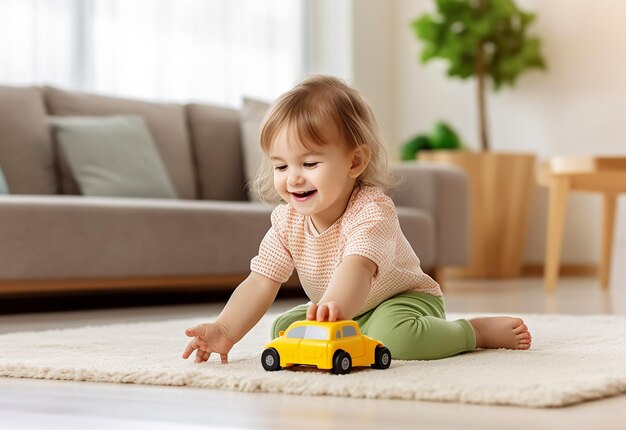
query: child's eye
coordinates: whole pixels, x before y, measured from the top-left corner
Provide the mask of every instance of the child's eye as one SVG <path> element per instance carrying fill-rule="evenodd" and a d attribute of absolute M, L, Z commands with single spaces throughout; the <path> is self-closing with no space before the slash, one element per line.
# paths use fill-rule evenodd
<path fill-rule="evenodd" d="M 304 165 L 302 166 L 309 168 L 310 168 L 314 167 L 320 163 L 317 162 L 306 162 L 302 164 Z"/>
<path fill-rule="evenodd" d="M 276 165 L 278 166 L 274 166 L 274 169 L 278 171 L 282 171 L 286 170 L 287 166 L 285 165 Z"/>

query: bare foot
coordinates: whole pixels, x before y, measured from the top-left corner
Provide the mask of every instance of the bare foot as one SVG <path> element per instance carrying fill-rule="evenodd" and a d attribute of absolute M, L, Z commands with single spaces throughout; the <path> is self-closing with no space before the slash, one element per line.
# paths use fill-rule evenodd
<path fill-rule="evenodd" d="M 473 319 L 469 321 L 473 328 L 476 336 L 476 348 L 496 348 L 517 349 L 526 350 L 530 348 L 532 337 L 522 319 L 513 317 L 486 317 Z"/>

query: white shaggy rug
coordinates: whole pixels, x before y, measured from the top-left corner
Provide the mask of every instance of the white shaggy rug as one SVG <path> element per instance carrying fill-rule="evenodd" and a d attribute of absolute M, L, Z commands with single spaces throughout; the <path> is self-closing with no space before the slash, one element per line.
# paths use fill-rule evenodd
<path fill-rule="evenodd" d="M 265 317 L 230 353 L 230 364 L 222 365 L 214 355 L 209 362 L 199 364 L 182 360 L 181 355 L 188 340 L 183 333 L 185 328 L 205 321 L 200 319 L 85 327 L 74 329 L 28 332 L 0 335 L 0 376 L 11 377 L 202 387 L 240 391 L 437 401 L 541 407 L 558 407 L 626 392 L 626 317 L 598 316 L 521 315 L 533 333 L 533 344 L 530 351 L 484 350 L 435 361 L 394 361 L 388 370 L 354 369 L 351 374 L 340 376 L 310 368 L 296 368 L 267 373 L 260 364 L 260 355 L 269 335 L 270 316 Z M 450 319 L 473 316 L 449 314 Z"/>

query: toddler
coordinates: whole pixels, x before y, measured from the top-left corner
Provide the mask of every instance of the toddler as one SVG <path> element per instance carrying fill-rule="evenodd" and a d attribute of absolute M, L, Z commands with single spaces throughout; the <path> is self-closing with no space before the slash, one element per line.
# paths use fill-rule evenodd
<path fill-rule="evenodd" d="M 384 342 L 395 359 L 410 360 L 440 359 L 480 348 L 529 349 L 532 337 L 522 319 L 506 316 L 447 321 L 440 286 L 421 270 L 419 260 L 401 231 L 394 203 L 384 192 L 393 182 L 387 170 L 387 157 L 373 113 L 362 95 L 339 79 L 327 76 L 312 76 L 276 100 L 269 110 L 262 124 L 261 144 L 266 160 L 253 186 L 264 201 L 285 202 L 275 208 L 271 216 L 271 227 L 260 244 L 259 254 L 251 260 L 251 273 L 236 289 L 215 322 L 202 324 L 187 329 L 185 334 L 192 338 L 182 355 L 186 360 L 195 350 L 195 362 L 207 361 L 212 353 L 219 354 L 225 364 L 229 351 L 261 318 L 271 306 L 280 287 L 296 269 L 305 292 L 311 301 L 277 317 L 272 324 L 272 338 L 296 320 L 334 321 L 344 319 L 356 319 L 363 333 Z"/>

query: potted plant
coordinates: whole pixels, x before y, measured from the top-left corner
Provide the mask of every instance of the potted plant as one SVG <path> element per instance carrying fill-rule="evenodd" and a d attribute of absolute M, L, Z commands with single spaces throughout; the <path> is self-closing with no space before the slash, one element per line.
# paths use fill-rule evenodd
<path fill-rule="evenodd" d="M 491 151 L 488 128 L 486 101 L 487 81 L 491 81 L 495 92 L 508 85 L 513 86 L 522 73 L 534 68 L 545 69 L 545 63 L 540 52 L 540 39 L 526 34 L 536 15 L 521 10 L 513 0 L 436 0 L 436 12 L 418 17 L 411 24 L 416 36 L 422 43 L 421 61 L 425 63 L 437 59 L 448 61 L 447 76 L 463 79 L 476 79 L 477 114 L 481 152 L 459 151 L 425 151 L 419 153 L 419 160 L 453 163 L 465 169 L 470 179 L 471 241 L 470 264 L 466 267 L 451 271 L 453 275 L 469 277 L 511 277 L 521 275 L 523 253 L 534 184 L 533 178 L 535 158 L 533 154 L 496 153 Z"/>
<path fill-rule="evenodd" d="M 463 146 L 459 137 L 455 130 L 448 124 L 442 121 L 437 121 L 432 127 L 429 133 L 419 133 L 407 140 L 400 148 L 399 156 L 401 160 L 405 161 L 414 160 L 420 151 L 439 150 L 452 150 L 461 149 Z"/>

